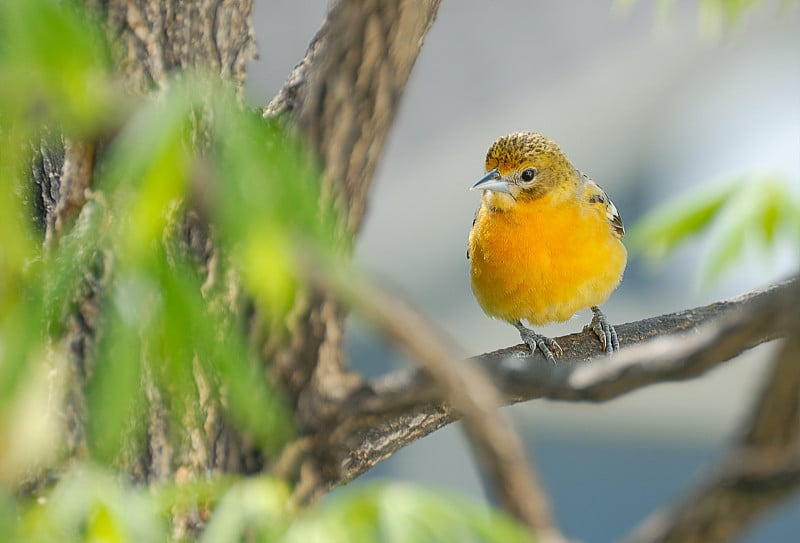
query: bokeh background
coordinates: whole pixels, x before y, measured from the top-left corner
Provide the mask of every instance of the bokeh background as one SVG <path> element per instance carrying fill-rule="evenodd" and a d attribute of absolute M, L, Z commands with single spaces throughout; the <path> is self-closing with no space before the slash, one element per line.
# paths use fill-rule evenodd
<path fill-rule="evenodd" d="M 480 196 L 466 189 L 481 175 L 484 153 L 495 138 L 516 130 L 539 130 L 559 143 L 577 167 L 590 174 L 611 195 L 629 229 L 643 214 L 686 190 L 744 173 L 778 172 L 800 190 L 800 12 L 796 3 L 766 0 L 733 25 L 721 29 L 692 1 L 663 2 L 640 0 L 624 11 L 612 1 L 445 0 L 416 66 L 380 166 L 356 254 L 357 261 L 406 296 L 445 331 L 468 356 L 519 343 L 514 327 L 486 318 L 470 294 L 465 256 L 466 238 Z M 584 405 L 535 401 L 507 409 L 541 472 L 563 529 L 571 537 L 594 542 L 617 540 L 656 508 L 678 499 L 716 459 L 736 430 L 774 346 L 760 347 L 697 381 L 651 387 L 609 403 Z M 798 249 L 785 241 L 772 252 L 749 247 L 741 264 L 720 279 L 702 286 L 698 280 L 704 248 L 715 240 L 703 238 L 684 247 L 658 267 L 633 255 L 621 286 L 604 308 L 613 322 L 630 321 L 735 295 L 791 274 L 798 266 Z M 277 91 L 323 19 L 328 0 L 256 1 L 256 22 L 261 58 L 250 66 L 248 93 L 254 104 L 265 104 Z M 482 500 L 486 499 L 480 475 L 458 425 L 452 425 L 397 453 L 367 475 L 422 482 Z M 353 364 L 370 377 L 408 363 L 362 323 L 351 317 L 347 342 Z M 795 541 L 800 527 L 800 499 L 795 499 L 746 536 L 750 542 Z M 591 318 L 587 311 L 564 324 L 541 328 L 551 336 L 578 331 Z"/>

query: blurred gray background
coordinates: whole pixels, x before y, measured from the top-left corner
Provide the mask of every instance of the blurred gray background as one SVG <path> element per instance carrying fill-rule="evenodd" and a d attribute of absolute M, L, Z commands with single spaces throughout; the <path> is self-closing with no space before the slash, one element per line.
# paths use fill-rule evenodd
<path fill-rule="evenodd" d="M 516 130 L 538 130 L 558 142 L 576 166 L 588 173 L 610 193 L 629 229 L 647 211 L 688 189 L 739 173 L 773 171 L 786 175 L 800 192 L 800 12 L 792 2 L 766 1 L 733 27 L 716 34 L 700 23 L 698 1 L 677 1 L 662 14 L 654 0 L 638 0 L 628 12 L 615 9 L 612 1 L 445 0 L 413 73 L 379 170 L 356 254 L 357 261 L 405 295 L 437 324 L 470 356 L 520 342 L 514 327 L 485 317 L 470 293 L 465 255 L 466 237 L 480 196 L 466 190 L 481 174 L 485 152 L 495 138 Z M 697 381 L 652 387 L 608 403 L 589 405 L 536 401 L 507 409 L 537 463 L 566 535 L 594 543 L 617 540 L 657 507 L 679 498 L 713 462 L 735 430 L 775 346 L 760 347 Z M 698 273 L 707 238 L 681 248 L 660 267 L 652 267 L 632 254 L 624 281 L 604 309 L 614 323 L 629 321 L 726 298 L 788 275 L 798 268 L 798 249 L 785 243 L 772 253 L 749 247 L 743 264 L 715 284 L 699 288 Z M 301 59 L 328 6 L 327 0 L 256 1 L 256 22 L 261 58 L 249 67 L 248 97 L 263 106 L 276 92 L 295 63 Z M 479 474 L 458 425 L 453 425 L 403 450 L 367 475 L 414 481 L 485 500 Z M 351 317 L 347 341 L 354 365 L 369 376 L 409 364 L 362 323 Z M 796 499 L 750 532 L 746 541 L 794 541 L 800 526 L 800 499 Z M 540 329 L 551 336 L 578 331 L 591 317 L 586 311 L 564 324 Z"/>

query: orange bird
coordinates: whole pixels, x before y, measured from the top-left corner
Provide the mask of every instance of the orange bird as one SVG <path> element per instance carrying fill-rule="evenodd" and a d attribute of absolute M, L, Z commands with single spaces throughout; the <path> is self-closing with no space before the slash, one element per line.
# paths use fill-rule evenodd
<path fill-rule="evenodd" d="M 555 321 L 566 321 L 578 311 L 590 307 L 594 314 L 590 326 L 599 338 L 603 351 L 609 353 L 620 348 L 617 333 L 598 306 L 605 302 L 620 282 L 626 265 L 627 253 L 622 241 L 624 227 L 616 208 L 604 191 L 585 174 L 577 170 L 554 142 L 537 133 L 519 132 L 500 138 L 489 149 L 485 163 L 486 174 L 472 186 L 471 190 L 482 190 L 481 204 L 470 231 L 467 256 L 471 263 L 471 286 L 476 299 L 486 314 L 513 324 L 519 331 L 521 338 L 533 353 L 537 348 L 552 363 L 564 352 L 555 340 L 539 334 L 524 325 L 523 321 L 536 326 Z"/>

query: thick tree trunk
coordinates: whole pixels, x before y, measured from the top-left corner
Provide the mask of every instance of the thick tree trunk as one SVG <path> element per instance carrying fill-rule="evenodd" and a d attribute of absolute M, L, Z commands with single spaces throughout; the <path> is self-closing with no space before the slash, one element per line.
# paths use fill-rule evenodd
<path fill-rule="evenodd" d="M 117 69 L 126 77 L 131 90 L 144 93 L 164 84 L 169 76 L 180 70 L 196 70 L 230 81 L 238 88 L 242 88 L 246 75 L 246 62 L 257 54 L 252 23 L 253 0 L 109 0 L 105 2 L 87 0 L 101 11 L 115 40 Z"/>
<path fill-rule="evenodd" d="M 264 116 L 281 116 L 293 123 L 321 157 L 324 168 L 323 205 L 334 205 L 341 215 L 340 236 L 348 237 L 356 234 L 363 218 L 367 197 L 378 160 L 410 74 L 424 40 L 434 21 L 441 0 L 341 0 L 333 4 L 322 27 L 312 42 L 305 57 L 296 67 L 282 90 L 265 109 Z M 295 459 L 286 462 L 291 469 L 302 463 L 303 480 L 297 489 L 300 499 L 313 498 L 342 479 L 340 460 L 330 455 L 331 408 L 363 387 L 362 379 L 347 370 L 342 349 L 344 312 L 337 301 L 327 294 L 314 292 L 296 305 L 290 346 L 268 356 L 275 361 L 278 375 L 294 401 L 297 422 L 310 438 L 305 441 L 305 460 Z"/>
<path fill-rule="evenodd" d="M 245 65 L 256 53 L 252 22 L 253 0 L 209 0 L 188 2 L 184 0 L 84 0 L 108 27 L 116 70 L 131 94 L 142 95 L 156 91 L 183 70 L 192 70 L 227 82 L 240 91 L 245 81 Z M 146 435 L 144 444 L 130 444 L 117 461 L 133 480 L 146 482 L 190 480 L 218 472 L 250 473 L 262 469 L 264 464 L 261 454 L 227 424 L 218 398 L 208 395 L 208 376 L 195 364 L 195 383 L 200 393 L 200 409 L 187 409 L 179 431 L 170 427 L 169 404 L 146 371 L 144 376 L 147 400 Z M 62 412 L 65 438 L 64 453 L 67 458 L 84 458 L 87 454 L 85 385 L 92 372 L 92 357 L 98 336 L 102 334 L 97 316 L 114 260 L 94 255 L 96 264 L 86 279 L 75 310 L 68 318 L 65 335 L 57 349 L 57 366 L 66 390 Z M 82 208 L 84 189 L 91 185 L 97 142 L 82 142 L 65 139 L 64 151 L 55 151 L 44 144 L 34 150 L 32 177 L 36 187 L 35 211 L 49 244 L 57 237 L 64 221 Z M 202 264 L 214 253 L 203 225 L 190 214 L 180 229 L 187 248 L 201 264 L 201 272 L 208 269 Z M 197 512 L 174 519 L 173 536 L 180 537 L 200 530 L 205 519 Z M 34 487 L 45 483 L 47 477 L 40 475 L 38 480 L 27 484 Z M 205 135 L 200 128 L 195 130 L 201 142 Z"/>
<path fill-rule="evenodd" d="M 304 59 L 264 115 L 282 115 L 309 143 L 324 165 L 323 205 L 336 206 L 342 218 L 338 235 L 347 239 L 356 234 L 363 216 L 372 177 L 411 70 L 440 3 L 435 0 L 356 1 L 344 0 L 335 3 Z M 226 81 L 240 91 L 245 79 L 245 63 L 256 54 L 252 24 L 253 0 L 84 0 L 108 26 L 116 69 L 132 95 L 156 92 L 183 70 L 194 70 Z M 317 495 L 328 486 L 324 481 L 339 481 L 338 465 L 325 452 L 327 407 L 362 386 L 361 379 L 347 370 L 342 349 L 344 310 L 328 295 L 311 291 L 299 297 L 286 325 L 290 332 L 289 342 L 278 344 L 255 325 L 254 339 L 261 338 L 264 359 L 292 402 L 297 423 L 308 446 L 291 447 L 277 467 L 285 475 L 297 475 L 291 451 L 300 450 L 308 487 Z M 129 447 L 118 461 L 133 479 L 144 482 L 185 481 L 216 472 L 247 473 L 264 469 L 270 461 L 226 424 L 218 399 L 202 395 L 208 378 L 196 364 L 195 383 L 200 392 L 201 409 L 188 409 L 179 432 L 170 427 L 169 402 L 145 371 L 147 405 L 146 444 Z M 99 334 L 98 307 L 115 263 L 96 257 L 98 261 L 72 316 L 60 349 L 60 370 L 67 384 L 65 412 L 66 456 L 80 459 L 87 454 L 85 381 L 91 375 L 92 355 Z M 85 189 L 91 186 L 95 158 L 102 160 L 102 142 L 65 141 L 65 154 L 44 147 L 34 150 L 33 176 L 38 188 L 36 212 L 49 240 L 57 239 L 64 220 L 81 211 Z M 214 252 L 203 225 L 191 213 L 180 228 L 187 250 L 193 253 L 204 272 Z M 198 530 L 204 519 L 198 516 L 175 519 L 174 535 L 179 536 Z M 200 142 L 206 136 L 197 128 Z"/>

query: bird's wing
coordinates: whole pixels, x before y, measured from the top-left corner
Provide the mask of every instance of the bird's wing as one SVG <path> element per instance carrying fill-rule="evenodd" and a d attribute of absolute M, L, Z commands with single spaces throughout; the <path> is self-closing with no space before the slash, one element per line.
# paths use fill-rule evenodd
<path fill-rule="evenodd" d="M 473 218 L 471 230 L 474 229 L 477 221 L 478 215 L 480 211 L 480 206 L 479 206 L 475 213 Z M 466 256 L 467 260 L 470 260 L 470 253 L 469 240 L 468 243 L 466 252 Z M 471 231 L 470 232 L 470 238 L 471 236 Z"/>
<path fill-rule="evenodd" d="M 617 209 L 603 189 L 592 180 L 587 174 L 580 173 L 585 181 L 583 195 L 587 202 L 592 205 L 603 206 L 606 218 L 609 224 L 617 237 L 622 238 L 625 233 L 624 225 Z"/>

